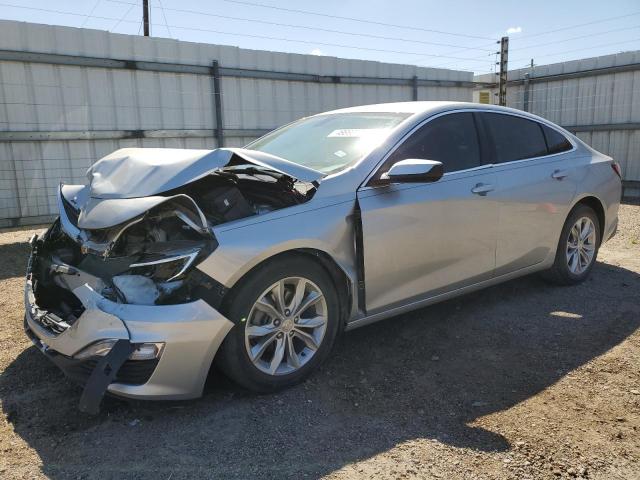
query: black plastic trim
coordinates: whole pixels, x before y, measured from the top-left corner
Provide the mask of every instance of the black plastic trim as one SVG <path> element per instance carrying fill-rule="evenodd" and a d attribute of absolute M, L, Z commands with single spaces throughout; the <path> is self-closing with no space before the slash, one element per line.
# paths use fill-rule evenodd
<path fill-rule="evenodd" d="M 357 199 L 356 198 L 353 215 L 355 242 L 356 265 L 357 285 L 357 293 L 358 309 L 366 314 L 366 296 L 365 273 L 364 248 L 361 210 Z"/>
<path fill-rule="evenodd" d="M 473 117 L 479 142 L 481 161 L 481 165 L 490 165 L 495 163 L 495 148 L 492 137 L 489 134 L 483 118 L 477 112 L 473 112 Z"/>
<path fill-rule="evenodd" d="M 202 299 L 214 309 L 219 310 L 223 300 L 228 291 L 226 287 L 196 267 L 192 271 L 188 273 L 188 282 L 193 285 L 192 290 L 192 300 L 198 299 Z"/>
<path fill-rule="evenodd" d="M 119 339 L 112 348 L 109 353 L 100 359 L 90 376 L 86 384 L 80 399 L 79 407 L 80 411 L 94 415 L 99 413 L 100 404 L 108 387 L 115 379 L 120 368 L 135 349 L 135 346 L 125 339 Z"/>

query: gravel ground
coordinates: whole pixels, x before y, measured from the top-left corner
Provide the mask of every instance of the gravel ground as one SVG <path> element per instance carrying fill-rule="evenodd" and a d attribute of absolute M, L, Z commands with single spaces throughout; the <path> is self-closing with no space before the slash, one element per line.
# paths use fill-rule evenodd
<path fill-rule="evenodd" d="M 249 396 L 214 372 L 202 400 L 176 403 L 105 401 L 101 415 L 91 418 L 76 411 L 80 392 L 27 341 L 22 331 L 22 284 L 30 229 L 0 232 L 0 478 L 163 478 L 409 478 L 530 479 L 559 478 L 624 479 L 640 477 L 640 206 L 621 206 L 619 234 L 601 249 L 598 263 L 589 280 L 578 287 L 551 287 L 533 275 L 345 334 L 330 360 L 304 384 L 276 395 Z"/>

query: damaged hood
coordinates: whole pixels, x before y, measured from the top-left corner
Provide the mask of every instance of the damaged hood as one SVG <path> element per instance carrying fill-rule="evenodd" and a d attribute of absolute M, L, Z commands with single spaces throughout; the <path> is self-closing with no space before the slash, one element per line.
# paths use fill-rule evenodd
<path fill-rule="evenodd" d="M 213 150 L 172 149 L 156 148 L 124 148 L 116 151 L 99 160 L 88 170 L 89 186 L 88 196 L 94 199 L 127 199 L 153 196 L 175 189 L 199 179 L 217 169 L 236 164 L 248 162 L 289 176 L 297 180 L 307 182 L 316 182 L 324 175 L 320 172 L 263 152 L 236 148 L 221 148 Z"/>
<path fill-rule="evenodd" d="M 320 172 L 263 152 L 237 148 L 223 148 L 210 150 L 149 148 L 123 148 L 100 159 L 87 171 L 88 185 L 84 186 L 61 185 L 60 195 L 78 211 L 77 228 L 90 230 L 109 228 L 127 221 L 165 202 L 184 196 L 193 204 L 193 210 L 199 210 L 191 198 L 184 195 L 163 195 L 225 167 L 250 163 L 291 177 L 296 180 L 316 184 L 324 175 Z M 60 204 L 61 214 L 64 205 Z"/>

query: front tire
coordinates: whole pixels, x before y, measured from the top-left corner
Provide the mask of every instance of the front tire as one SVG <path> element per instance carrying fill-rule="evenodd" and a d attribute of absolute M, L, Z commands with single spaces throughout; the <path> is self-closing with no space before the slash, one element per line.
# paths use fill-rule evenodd
<path fill-rule="evenodd" d="M 271 261 L 261 266 L 232 291 L 226 303 L 225 313 L 235 325 L 224 340 L 217 357 L 217 364 L 226 375 L 245 388 L 258 392 L 270 392 L 291 386 L 304 380 L 328 355 L 334 343 L 340 328 L 340 311 L 338 297 L 330 276 L 323 267 L 302 254 Z"/>
<path fill-rule="evenodd" d="M 600 223 L 596 212 L 590 207 L 580 203 L 570 213 L 563 227 L 559 241 L 553 266 L 547 271 L 543 273 L 543 278 L 554 283 L 564 285 L 573 285 L 583 282 L 589 275 L 595 263 L 601 241 L 600 230 Z"/>

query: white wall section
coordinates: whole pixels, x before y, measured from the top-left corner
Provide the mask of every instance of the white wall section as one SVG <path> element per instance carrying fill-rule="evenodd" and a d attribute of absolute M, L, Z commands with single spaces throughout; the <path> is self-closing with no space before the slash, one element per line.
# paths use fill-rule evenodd
<path fill-rule="evenodd" d="M 242 146 L 264 130 L 269 130 L 300 117 L 332 109 L 363 104 L 413 100 L 417 90 L 417 100 L 453 100 L 472 101 L 473 75 L 467 72 L 319 56 L 249 50 L 236 47 L 193 43 L 160 38 L 114 34 L 102 31 L 1 20 L 0 26 L 0 226 L 41 221 L 56 213 L 55 193 L 59 182 L 84 183 L 85 170 L 99 158 L 121 147 L 215 148 L 216 117 L 212 76 L 207 73 L 216 59 L 221 70 L 220 89 L 225 146 Z M 298 81 L 230 76 L 223 73 L 232 68 L 278 72 L 290 72 L 323 76 L 316 81 Z M 142 62 L 185 65 L 206 67 L 199 73 L 161 72 Z M 90 58 L 124 60 L 113 63 L 114 69 L 95 65 Z M 84 66 L 69 65 L 59 58 L 50 64 L 52 55 L 77 56 L 69 62 L 84 62 Z M 16 53 L 43 53 L 28 61 L 15 61 Z M 368 79 L 383 79 L 382 84 L 364 84 Z"/>
<path fill-rule="evenodd" d="M 567 62 L 509 71 L 507 87 L 507 106 L 528 111 L 548 119 L 566 128 L 597 150 L 611 156 L 621 164 L 625 186 L 625 196 L 640 196 L 640 50 L 577 60 Z M 495 81 L 494 75 L 489 74 L 475 77 L 475 81 L 486 82 Z M 529 100 L 528 107 L 525 101 L 527 87 Z M 524 81 L 529 74 L 529 87 Z"/>

